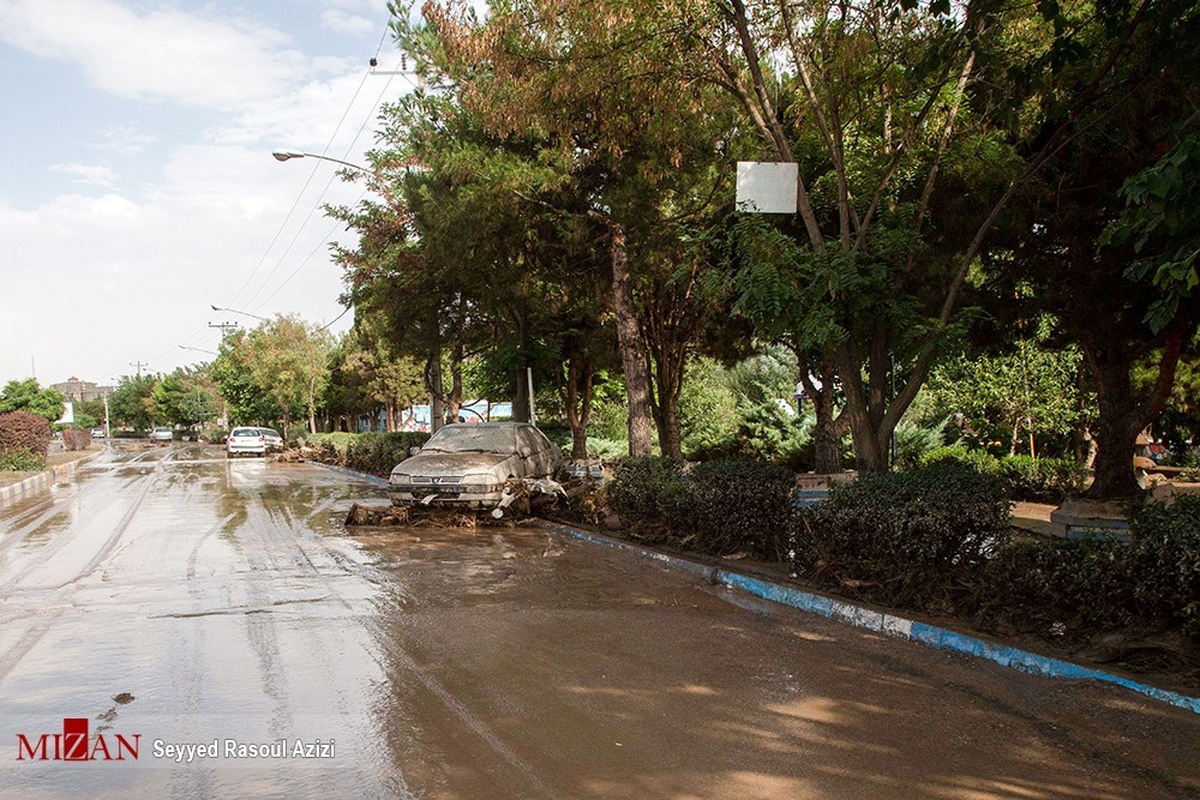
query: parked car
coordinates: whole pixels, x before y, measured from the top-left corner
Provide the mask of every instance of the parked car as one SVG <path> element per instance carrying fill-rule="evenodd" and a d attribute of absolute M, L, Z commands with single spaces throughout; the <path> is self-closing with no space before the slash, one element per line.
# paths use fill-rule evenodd
<path fill-rule="evenodd" d="M 447 425 L 434 434 L 419 452 L 397 465 L 390 474 L 389 489 L 393 503 L 399 505 L 422 503 L 480 509 L 492 509 L 500 502 L 506 481 L 511 478 L 552 478 L 562 465 L 563 454 L 540 430 L 528 423 L 475 423 Z"/>
<path fill-rule="evenodd" d="M 273 429 L 267 428 L 259 428 L 266 440 L 268 450 L 275 450 L 282 451 L 284 448 L 284 441 L 281 435 Z"/>
<path fill-rule="evenodd" d="M 101 427 L 92 428 L 91 435 L 93 439 L 102 439 L 106 438 L 106 433 L 105 429 Z"/>
<path fill-rule="evenodd" d="M 262 429 L 255 427 L 239 427 L 232 429 L 226 441 L 227 457 L 231 458 L 237 455 L 247 454 L 265 456 L 268 448 L 267 438 Z"/>
<path fill-rule="evenodd" d="M 162 426 L 154 428 L 150 435 L 151 441 L 158 442 L 169 442 L 173 440 L 173 432 L 170 427 Z"/>

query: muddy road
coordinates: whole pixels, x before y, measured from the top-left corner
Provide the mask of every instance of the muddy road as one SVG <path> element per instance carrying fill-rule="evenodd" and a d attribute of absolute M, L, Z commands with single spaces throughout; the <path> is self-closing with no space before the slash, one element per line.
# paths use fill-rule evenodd
<path fill-rule="evenodd" d="M 351 501 L 380 497 L 378 487 L 321 468 L 225 458 L 218 448 L 179 444 L 140 451 L 110 450 L 53 491 L 0 510 L 0 797 L 573 798 L 1200 798 L 1200 717 L 1113 688 L 1048 681 L 882 637 L 745 597 L 651 562 L 530 527 L 344 529 L 340 522 Z"/>

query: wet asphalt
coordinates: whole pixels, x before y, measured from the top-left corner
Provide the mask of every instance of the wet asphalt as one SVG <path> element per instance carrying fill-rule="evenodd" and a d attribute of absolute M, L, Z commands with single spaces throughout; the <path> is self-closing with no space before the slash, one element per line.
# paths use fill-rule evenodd
<path fill-rule="evenodd" d="M 755 600 L 647 560 L 533 527 L 347 529 L 341 524 L 350 502 L 380 498 L 380 487 L 318 466 L 225 458 L 218 447 L 178 444 L 132 451 L 108 450 L 54 490 L 0 509 L 0 797 L 843 798 L 1200 798 L 1200 716 L 1109 687 L 1041 679 L 884 637 Z M 64 758 L 82 718 L 88 725 L 87 762 Z"/>

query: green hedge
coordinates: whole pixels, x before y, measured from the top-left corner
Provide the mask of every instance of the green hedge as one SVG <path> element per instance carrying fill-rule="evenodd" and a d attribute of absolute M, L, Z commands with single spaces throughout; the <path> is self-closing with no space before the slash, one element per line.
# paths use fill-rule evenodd
<path fill-rule="evenodd" d="M 1041 458 L 1019 455 L 996 458 L 985 451 L 956 446 L 936 449 L 922 456 L 919 462 L 922 467 L 951 463 L 967 464 L 982 472 L 997 475 L 1004 481 L 1008 494 L 1012 499 L 1034 502 L 1057 503 L 1068 496 L 1081 494 L 1085 487 L 1088 475 L 1087 468 L 1068 459 Z"/>
<path fill-rule="evenodd" d="M 398 432 L 390 433 L 368 432 L 357 434 L 346 433 L 306 434 L 304 440 L 313 454 L 312 459 L 380 477 L 388 477 L 395 466 L 408 457 L 410 448 L 423 446 L 429 439 L 429 434 L 422 432 Z"/>
<path fill-rule="evenodd" d="M 756 559 L 780 561 L 786 557 L 789 521 L 793 513 L 795 475 L 785 468 L 767 463 L 734 460 L 706 462 L 689 469 L 669 458 L 649 457 L 619 459 L 606 486 L 607 505 L 620 517 L 624 530 L 644 540 L 670 543 L 698 552 L 714 555 L 741 553 Z"/>
<path fill-rule="evenodd" d="M 18 449 L 0 450 L 0 471 L 34 472 L 43 470 L 46 466 L 45 458 L 28 450 Z"/>
<path fill-rule="evenodd" d="M 854 482 L 833 487 L 826 501 L 799 514 L 795 531 L 796 569 L 819 583 L 834 587 L 846 594 L 897 607 L 931 611 L 960 611 L 976 575 L 988 555 L 1008 539 L 1009 502 L 999 478 L 960 464 L 943 464 L 908 472 L 862 475 Z"/>
<path fill-rule="evenodd" d="M 624 529 L 650 539 L 668 538 L 672 532 L 687 527 L 690 521 L 689 504 L 690 498 L 681 463 L 669 458 L 651 456 L 621 458 L 613 465 L 613 473 L 605 486 L 608 507 L 620 517 Z"/>
<path fill-rule="evenodd" d="M 739 551 L 759 560 L 784 561 L 788 554 L 789 523 L 795 512 L 795 475 L 788 469 L 771 463 L 740 461 L 715 461 L 697 465 L 688 475 L 690 526 L 696 538 L 696 547 L 702 552 L 720 556 Z"/>
<path fill-rule="evenodd" d="M 1178 629 L 1192 638 L 1200 638 L 1200 497 L 1180 497 L 1171 505 L 1152 503 L 1144 507 L 1131 522 L 1130 542 L 1100 541 L 1034 540 L 1015 542 L 999 551 L 988 565 L 977 588 L 981 621 L 985 627 L 1001 627 L 1044 634 L 1057 623 L 1059 633 L 1074 638 L 1121 628 L 1135 622 L 1147 629 L 1162 627 Z"/>

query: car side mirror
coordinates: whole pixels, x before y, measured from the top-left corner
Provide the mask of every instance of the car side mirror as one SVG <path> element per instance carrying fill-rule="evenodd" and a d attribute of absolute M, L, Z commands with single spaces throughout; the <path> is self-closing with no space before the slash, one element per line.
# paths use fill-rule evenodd
<path fill-rule="evenodd" d="M 422 448 L 415 446 L 409 448 L 408 453 L 410 457 L 418 454 Z"/>

